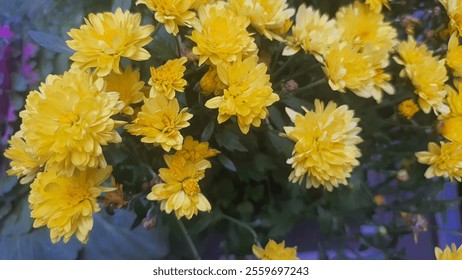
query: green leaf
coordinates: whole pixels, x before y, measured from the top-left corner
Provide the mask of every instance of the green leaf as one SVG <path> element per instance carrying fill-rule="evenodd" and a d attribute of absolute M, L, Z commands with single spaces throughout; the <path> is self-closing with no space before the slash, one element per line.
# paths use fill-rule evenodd
<path fill-rule="evenodd" d="M 119 6 L 122 10 L 123 11 L 129 10 L 131 7 L 132 1 L 130 0 L 113 0 L 112 11 L 115 12 L 118 7 L 119 9 Z"/>
<path fill-rule="evenodd" d="M 293 146 L 292 142 L 291 141 L 276 134 L 272 132 L 268 132 L 269 140 L 276 150 L 287 158 L 291 157 Z"/>
<path fill-rule="evenodd" d="M 235 151 L 247 152 L 248 151 L 246 147 L 240 142 L 239 137 L 238 135 L 229 130 L 225 129 L 215 134 L 215 139 L 220 147 L 223 147 L 232 152 Z"/>
<path fill-rule="evenodd" d="M 218 157 L 219 160 L 225 168 L 231 171 L 236 172 L 236 170 L 237 170 L 235 165 L 227 156 L 223 154 L 219 154 Z"/>
<path fill-rule="evenodd" d="M 161 259 L 165 257 L 169 251 L 168 238 L 169 238 L 167 229 L 159 222 L 153 229 L 149 229 L 139 226 L 132 230 L 131 227 L 136 218 L 136 214 L 130 211 L 117 209 L 112 216 L 103 211 L 94 215 L 94 227 L 90 235 L 88 243 L 82 252 L 81 257 L 84 259 L 134 259 L 138 260 L 143 259 Z"/>
<path fill-rule="evenodd" d="M 207 125 L 202 133 L 201 137 L 201 141 L 204 142 L 209 141 L 211 136 L 213 133 L 215 126 L 215 120 L 212 119 Z"/>
<path fill-rule="evenodd" d="M 69 56 L 73 54 L 74 52 L 73 50 L 69 48 L 63 39 L 57 36 L 42 32 L 36 31 L 29 31 L 29 34 L 33 41 L 34 41 L 39 45 L 51 51 L 64 54 Z"/>
<path fill-rule="evenodd" d="M 245 219 L 249 219 L 252 214 L 254 210 L 253 204 L 252 203 L 248 201 L 245 201 L 236 206 L 236 210 L 241 214 L 239 215 Z"/>
<path fill-rule="evenodd" d="M 28 200 L 27 196 L 25 196 L 18 201 L 16 201 L 12 211 L 9 214 L 2 222 L 2 227 L 0 227 L 0 235 L 14 235 L 26 233 L 30 231 L 32 227 L 33 220 L 30 216 L 30 212 Z"/>
<path fill-rule="evenodd" d="M 285 127 L 285 121 L 284 123 L 283 117 L 281 113 L 277 107 L 273 106 L 272 106 L 268 108 L 269 112 L 269 118 L 273 125 L 279 130 L 283 130 L 284 125 Z"/>
<path fill-rule="evenodd" d="M 17 177 L 13 176 L 9 176 L 5 174 L 1 176 L 0 177 L 0 196 L 9 192 L 15 187 L 18 181 Z"/>
<path fill-rule="evenodd" d="M 84 246 L 75 238 L 72 238 L 69 242 L 65 244 L 61 242 L 53 244 L 50 239 L 50 235 L 49 230 L 45 227 L 34 230 L 30 233 L 24 234 L 17 234 L 6 236 L 0 236 L 0 259 L 7 260 L 49 260 L 53 259 L 66 260 L 72 260 L 77 258 L 79 250 Z"/>

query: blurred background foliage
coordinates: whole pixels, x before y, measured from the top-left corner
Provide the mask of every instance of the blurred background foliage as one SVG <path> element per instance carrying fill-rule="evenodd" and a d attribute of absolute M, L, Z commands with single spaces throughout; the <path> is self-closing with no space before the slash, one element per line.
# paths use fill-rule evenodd
<path fill-rule="evenodd" d="M 216 111 L 209 110 L 204 106 L 206 99 L 199 93 L 198 84 L 206 69 L 189 64 L 185 75 L 188 85 L 179 99 L 181 105 L 189 107 L 194 117 L 182 134 L 210 142 L 210 146 L 220 150 L 221 154 L 212 160 L 212 169 L 208 170 L 201 188 L 212 205 L 212 211 L 179 223 L 175 217 L 159 211 L 159 204 L 144 199 L 157 178 L 155 174 L 164 164 L 162 150 L 140 142 L 137 138 L 123 131 L 123 143 L 108 145 L 104 152 L 108 161 L 113 166 L 115 181 L 124 186 L 118 201 L 103 199 L 104 209 L 95 215 L 95 225 L 85 246 L 73 239 L 67 244 L 50 244 L 48 229 L 33 229 L 27 200 L 28 188 L 18 184 L 16 178 L 6 176 L 7 162 L 2 158 L 0 178 L 0 259 L 189 259 L 195 257 L 188 248 L 184 229 L 189 233 L 201 258 L 247 258 L 256 238 L 264 243 L 270 238 L 277 240 L 287 239 L 287 246 L 298 246 L 298 252 L 317 250 L 319 258 L 365 258 L 360 252 L 373 251 L 367 258 L 398 259 L 405 258 L 405 253 L 397 243 L 404 236 L 438 228 L 433 216 L 458 205 L 459 200 L 443 201 L 436 196 L 444 189 L 444 180 L 428 180 L 424 178 L 426 166 L 418 164 L 414 155 L 416 151 L 425 150 L 428 142 L 438 140 L 435 116 L 420 113 L 411 121 L 399 115 L 397 107 L 400 102 L 414 96 L 410 83 L 397 77 L 401 67 L 392 62 L 389 68 L 394 77 L 395 95 L 385 97 L 382 103 L 358 97 L 354 94 L 333 92 L 325 82 L 320 64 L 311 56 L 301 52 L 291 57 L 281 57 L 283 45 L 259 38 L 260 57 L 267 62 L 274 90 L 282 99 L 272 106 L 266 124 L 243 135 L 234 123 L 216 124 Z M 143 21 L 152 22 L 152 13 L 143 7 L 136 6 L 130 1 L 92 0 L 80 1 L 60 0 L 14 1 L 0 0 L 0 26 L 9 26 L 15 37 L 8 40 L 0 38 L 0 46 L 8 44 L 12 50 L 0 60 L 8 60 L 11 83 L 7 88 L 4 81 L 2 95 L 8 95 L 15 117 L 23 106 L 25 96 L 51 73 L 59 74 L 68 69 L 70 51 L 65 44 L 69 29 L 79 27 L 87 13 L 113 10 L 120 6 L 143 14 Z M 299 111 L 301 106 L 312 109 L 315 98 L 348 105 L 362 121 L 361 167 L 356 167 L 348 184 L 328 193 L 325 189 L 307 189 L 286 180 L 292 168 L 286 163 L 294 144 L 278 135 L 290 122 L 285 112 L 285 106 Z M 411 29 L 415 37 L 435 51 L 444 50 L 447 38 L 436 35 L 428 36 L 429 28 L 434 31 L 447 24 L 443 15 L 438 24 L 428 27 L 429 21 L 425 19 L 411 27 L 404 19 L 420 9 L 431 16 L 433 8 L 439 5 L 436 1 L 392 1 L 392 12 L 386 11 L 386 16 L 400 32 L 400 39 L 405 39 Z M 148 49 L 152 56 L 147 62 L 133 64 L 140 68 L 143 80 L 149 80 L 149 66 L 158 66 L 181 53 L 174 37 L 160 27 Z M 297 7 L 304 2 L 333 16 L 339 7 L 353 1 L 289 0 L 289 6 Z M 19 62 L 26 44 L 38 46 L 27 60 L 37 75 L 35 80 L 24 79 Z M 18 118 L 1 119 L 2 134 L 18 130 Z M 289 80 L 295 81 L 299 88 L 294 90 L 287 87 Z M 1 141 L 2 154 L 7 145 L 8 136 Z M 191 47 L 191 41 L 184 40 L 184 47 Z"/>

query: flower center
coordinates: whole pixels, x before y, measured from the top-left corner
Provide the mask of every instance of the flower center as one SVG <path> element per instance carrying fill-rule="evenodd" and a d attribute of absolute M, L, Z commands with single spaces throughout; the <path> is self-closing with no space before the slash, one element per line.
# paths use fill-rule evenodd
<path fill-rule="evenodd" d="M 162 123 L 164 127 L 163 132 L 167 134 L 170 134 L 175 131 L 175 127 L 174 123 L 170 117 L 165 115 L 163 115 L 161 119 Z"/>
<path fill-rule="evenodd" d="M 187 195 L 192 196 L 197 195 L 201 190 L 198 184 L 197 180 L 193 179 L 189 178 L 191 179 L 186 179 L 183 183 L 183 189 Z"/>
<path fill-rule="evenodd" d="M 79 120 L 79 116 L 73 112 L 67 112 L 59 118 L 59 122 L 62 124 L 68 124 L 72 126 L 73 125 Z"/>
<path fill-rule="evenodd" d="M 73 205 L 77 205 L 86 199 L 89 195 L 88 191 L 83 187 L 75 184 L 67 188 L 67 203 L 69 206 Z"/>

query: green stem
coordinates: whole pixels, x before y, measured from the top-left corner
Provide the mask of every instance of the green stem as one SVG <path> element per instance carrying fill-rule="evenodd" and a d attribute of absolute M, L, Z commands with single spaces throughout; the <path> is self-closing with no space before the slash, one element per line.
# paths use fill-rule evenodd
<path fill-rule="evenodd" d="M 184 236 L 193 255 L 194 259 L 199 260 L 201 260 L 201 258 L 191 238 L 184 225 L 182 221 L 178 219 L 178 221 L 177 219 L 181 231 Z"/>
<path fill-rule="evenodd" d="M 175 35 L 175 39 L 177 47 L 177 54 L 180 59 L 182 57 L 181 52 L 181 47 L 182 41 L 181 36 L 179 33 L 176 37 Z"/>
<path fill-rule="evenodd" d="M 293 60 L 295 55 L 294 55 L 290 57 L 283 63 L 283 64 L 272 76 L 273 79 L 277 77 L 280 74 L 289 66 L 290 66 Z"/>
<path fill-rule="evenodd" d="M 234 218 L 224 214 L 221 214 L 223 218 L 224 218 L 236 224 L 237 225 L 246 229 L 251 233 L 254 239 L 254 242 L 257 246 L 262 247 L 258 239 L 257 233 L 255 232 L 253 228 L 252 228 L 247 224 Z"/>
<path fill-rule="evenodd" d="M 296 93 L 302 92 L 312 88 L 316 87 L 325 83 L 326 81 L 325 79 L 321 79 L 321 80 L 316 81 L 300 88 L 298 89 Z"/>

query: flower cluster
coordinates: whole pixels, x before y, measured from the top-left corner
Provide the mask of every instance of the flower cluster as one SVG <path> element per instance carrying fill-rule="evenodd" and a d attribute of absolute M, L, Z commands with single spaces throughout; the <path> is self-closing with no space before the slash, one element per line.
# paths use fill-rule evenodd
<path fill-rule="evenodd" d="M 329 19 L 327 15 L 322 15 L 311 7 L 307 8 L 302 4 L 298 10 L 295 24 L 292 28 L 292 36 L 288 36 L 287 45 L 284 55 L 292 55 L 301 49 L 312 54 L 324 64 L 323 69 L 329 81 L 331 88 L 336 91 L 345 92 L 347 88 L 359 96 L 366 98 L 373 97 L 377 102 L 381 102 L 383 93 L 394 94 L 394 87 L 390 84 L 391 76 L 383 70 L 389 65 L 389 56 L 397 42 L 397 32 L 389 23 L 384 21 L 384 15 L 375 11 L 379 9 L 377 3 L 363 4 L 357 1 L 351 5 L 343 7 L 336 13 L 335 19 Z"/>
<path fill-rule="evenodd" d="M 290 181 L 329 195 L 343 184 L 355 189 L 353 170 L 360 165 L 359 159 L 373 144 L 360 151 L 360 143 L 377 135 L 359 134 L 370 126 L 360 120 L 361 113 L 352 109 L 371 105 L 396 109 L 391 119 L 415 124 L 417 111 L 434 112 L 438 121 L 439 142 L 428 143 L 428 150 L 415 153 L 416 161 L 429 166 L 425 173 L 426 178 L 438 176 L 462 181 L 462 82 L 447 83 L 450 77 L 462 77 L 460 36 L 462 7 L 458 1 L 441 0 L 449 15 L 451 33 L 446 59 L 440 59 L 430 49 L 411 38 L 399 43 L 398 33 L 381 11 L 390 8 L 389 0 L 357 0 L 340 8 L 332 18 L 305 4 L 293 9 L 286 0 L 137 0 L 137 9 L 146 9 L 158 26 L 150 24 L 142 25 L 142 15 L 118 8 L 114 12 L 90 13 L 80 28 L 70 29 L 67 44 L 74 53 L 70 56 L 71 68 L 60 75 L 49 75 L 39 88 L 30 92 L 21 115 L 20 129 L 11 138 L 4 156 L 11 160 L 8 175 L 17 176 L 22 184 L 30 184 L 29 202 L 35 227 L 48 226 L 52 242 L 69 241 L 73 236 L 85 244 L 93 227 L 93 214 L 101 210 L 98 201 L 107 206 L 113 202 L 120 208 L 129 207 L 122 185 L 116 183 L 117 173 L 112 178 L 112 188 L 102 187 L 113 171 L 124 172 L 127 161 L 140 167 L 131 183 L 123 182 L 123 186 L 146 192 L 151 208 L 143 213 L 150 222 L 157 206 L 161 211 L 188 220 L 221 204 L 212 199 L 220 190 L 210 190 L 206 181 L 215 183 L 213 175 L 203 180 L 212 167 L 210 159 L 220 153 L 213 146 L 226 148 L 217 158 L 221 165 L 213 169 L 214 173 L 236 172 L 228 183 L 237 189 L 243 181 L 265 190 L 260 193 L 241 189 L 235 197 L 250 197 L 255 201 L 273 190 L 257 182 L 259 177 L 268 177 L 268 182 L 285 188 Z M 296 249 L 270 239 L 265 248 L 254 244 L 252 251 L 258 259 L 298 259 Z M 415 95 L 390 97 L 396 92 L 388 69 L 391 54 L 397 50 L 395 61 L 403 67 L 399 77 L 408 79 L 415 90 Z M 327 90 L 343 93 L 350 91 L 361 98 L 361 105 L 336 103 L 320 91 L 306 101 L 306 92 L 325 81 Z M 322 77 L 319 81 L 299 87 L 296 81 L 306 61 L 313 61 L 318 69 L 309 75 Z M 458 258 L 459 250 L 453 245 L 451 250 L 434 249 L 437 258 Z M 239 214 L 254 219 L 253 203 L 239 205 Z M 175 48 L 175 54 L 165 58 L 154 52 L 166 46 Z M 129 151 L 130 155 L 121 159 L 107 155 L 114 150 Z M 249 171 L 236 163 L 243 159 L 258 167 Z M 282 160 L 271 160 L 267 154 L 274 148 Z M 287 169 L 288 180 L 275 180 Z M 175 43 L 155 45 L 158 40 L 171 40 Z M 335 99 L 347 100 L 348 96 L 336 93 Z M 291 75 L 281 78 L 283 71 L 291 68 Z M 102 192 L 117 191 L 101 199 Z M 274 175 L 267 173 L 280 167 Z M 286 155 L 285 145 L 291 145 Z M 154 221 L 145 225 L 153 228 Z M 295 112 L 301 107 L 304 113 Z M 229 221 L 237 220 L 227 215 Z"/>

